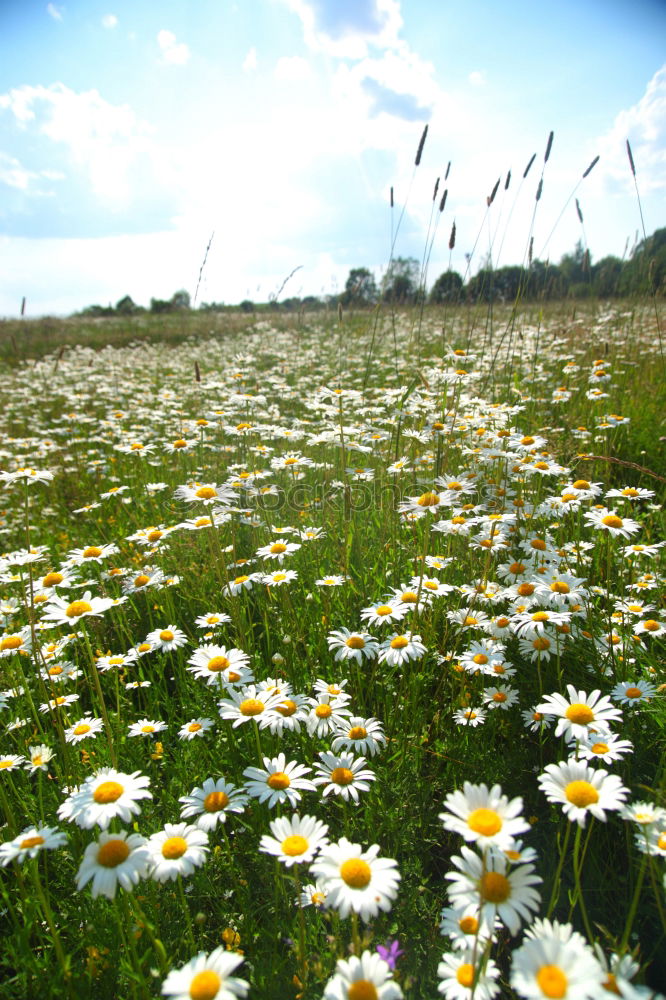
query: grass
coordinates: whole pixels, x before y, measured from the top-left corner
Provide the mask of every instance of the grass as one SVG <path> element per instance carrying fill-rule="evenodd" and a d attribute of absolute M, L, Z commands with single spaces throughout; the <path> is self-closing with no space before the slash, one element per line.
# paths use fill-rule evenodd
<path fill-rule="evenodd" d="M 9 863 L 0 871 L 5 945 L 0 996 L 158 996 L 169 971 L 219 946 L 244 957 L 238 971 L 255 997 L 320 997 L 341 957 L 398 939 L 403 950 L 395 974 L 406 997 L 435 996 L 442 954 L 455 951 L 438 929 L 451 872 L 465 842 L 439 819 L 448 795 L 465 784 L 500 784 L 530 826 L 520 839 L 535 852 L 541 898 L 532 915 L 554 917 L 599 940 L 605 954 L 635 954 L 639 980 L 656 988 L 664 976 L 664 850 L 641 853 L 631 824 L 614 807 L 580 831 L 540 789 L 538 777 L 573 751 L 549 724 L 530 728 L 522 716 L 554 692 L 601 690 L 624 714 L 611 728 L 634 749 L 612 764 L 592 763 L 620 777 L 626 799 L 665 807 L 663 635 L 636 626 L 665 619 L 656 597 L 664 561 L 623 551 L 632 542 L 656 544 L 663 533 L 663 402 L 653 307 L 569 303 L 540 308 L 455 309 L 316 317 L 179 316 L 136 321 L 5 323 L 0 333 L 6 428 L 2 468 L 51 470 L 52 482 L 6 477 L 3 500 L 1 687 L 5 689 L 1 753 L 29 759 L 0 773 L 7 845 L 31 825 L 56 827 L 68 837 L 62 847 Z M 75 885 L 84 854 L 100 833 L 57 816 L 70 791 L 116 759 L 119 772 L 146 776 L 152 796 L 128 822 L 113 819 L 110 829 L 149 837 L 180 821 L 181 799 L 210 777 L 244 786 L 244 771 L 280 754 L 316 770 L 336 733 L 313 736 L 306 723 L 279 736 L 249 720 L 235 727 L 219 715 L 218 701 L 232 697 L 220 678 L 210 685 L 188 670 L 190 656 L 207 644 L 244 651 L 255 678 L 304 703 L 303 717 L 320 701 L 313 687 L 318 678 L 343 690 L 353 717 L 379 720 L 385 739 L 367 762 L 375 777 L 357 803 L 305 790 L 296 810 L 325 822 L 331 842 L 345 838 L 396 862 L 402 880 L 389 908 L 367 922 L 341 918 L 335 908 L 297 907 L 298 886 L 314 881 L 259 849 L 272 821 L 293 811 L 253 800 L 210 832 L 204 863 L 182 879 L 159 883 L 145 873 L 131 894 L 118 887 L 111 900 Z M 548 651 L 520 644 L 517 615 L 532 608 L 526 591 L 551 571 L 584 581 L 579 609 L 544 598 L 533 608 L 563 611 L 565 628 L 546 627 Z M 339 629 L 420 639 L 426 652 L 402 663 L 336 658 L 328 636 Z M 479 977 L 496 961 L 501 996 L 512 997 L 512 971 L 526 924 L 513 934 L 504 924 L 487 948 L 480 936 L 469 955 Z M 98 615 L 55 626 L 44 613 L 57 593 L 68 607 L 86 593 L 118 602 Z M 102 673 L 99 658 L 135 649 L 151 632 L 181 628 L 187 643 L 169 652 L 157 648 Z M 189 483 L 225 485 L 234 493 L 205 526 L 211 507 L 178 499 L 175 491 Z M 505 673 L 483 674 L 469 652 L 491 636 L 485 618 L 512 622 L 493 647 Z M 417 594 L 394 624 L 365 625 L 361 610 L 392 599 L 394 588 Z M 640 525 L 628 539 L 588 522 L 596 504 Z M 652 684 L 656 693 L 627 709 L 613 693 L 623 681 Z M 64 732 L 87 715 L 103 722 L 99 735 L 72 744 Z M 71 588 L 47 591 L 40 584 L 50 570 L 74 575 Z M 300 545 L 281 562 L 256 554 L 281 540 Z M 180 728 L 203 717 L 215 723 L 201 738 L 181 739 Z M 43 770 L 29 764 L 32 748 L 43 743 L 55 753 Z M 118 549 L 99 559 L 73 555 L 73 550 L 113 543 Z M 518 697 L 510 709 L 487 707 L 495 687 Z M 612 487 L 653 490 L 654 496 L 604 499 Z M 153 735 L 129 736 L 139 719 L 168 726 Z M 400 504 L 436 491 L 439 501 L 410 504 L 419 517 L 401 514 Z M 576 479 L 600 484 L 559 504 Z M 620 600 L 652 604 L 644 614 L 616 610 Z M 79 696 L 71 704 L 39 710 L 60 692 Z M 231 581 L 256 574 L 252 588 L 230 594 Z M 230 621 L 200 628 L 198 616 L 227 614 Z M 482 725 L 455 721 L 467 709 L 486 717 Z M 291 582 L 262 583 L 268 573 L 297 573 Z M 74 678 L 58 682 L 57 664 L 73 664 Z M 433 578 L 446 585 L 432 601 L 423 599 Z M 441 489 L 438 475 L 465 488 Z M 586 858 L 576 873 L 573 847 Z M 13 636 L 32 653 L 14 652 Z M 316 583 L 336 574 L 340 586 Z"/>

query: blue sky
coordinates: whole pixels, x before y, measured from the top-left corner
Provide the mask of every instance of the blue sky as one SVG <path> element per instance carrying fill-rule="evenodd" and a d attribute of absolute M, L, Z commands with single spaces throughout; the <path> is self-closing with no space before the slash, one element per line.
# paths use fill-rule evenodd
<path fill-rule="evenodd" d="M 535 255 L 557 261 L 583 235 L 573 199 L 557 221 L 589 162 L 598 154 L 601 161 L 575 192 L 584 215 L 585 236 L 594 260 L 634 244 L 640 220 L 624 143 L 632 143 L 648 233 L 666 223 L 666 7 L 661 0 L 507 0 L 471 0 L 463 4 L 440 0 L 199 0 L 190 3 L 114 0 L 1 0 L 0 19 L 0 315 L 15 315 L 25 294 L 28 314 L 67 313 L 93 303 L 114 303 L 127 293 L 142 304 L 185 287 L 193 294 L 206 245 L 215 232 L 199 293 L 199 301 L 266 300 L 299 265 L 283 294 L 300 295 L 341 291 L 350 268 L 367 265 L 380 277 L 390 257 L 389 187 L 395 190 L 394 224 L 407 203 L 394 253 L 422 258 L 430 221 L 434 184 L 451 160 L 446 211 L 437 217 L 427 278 L 432 282 L 449 264 L 448 238 L 455 217 L 458 238 L 450 262 L 462 273 L 473 248 L 472 271 L 491 249 L 496 265 L 524 260 L 548 132 L 556 133 L 533 229 Z M 414 172 L 414 156 L 424 124 L 430 127 L 420 167 Z M 488 213 L 485 199 L 500 176 L 500 192 Z M 522 185 L 522 172 L 534 152 L 538 158 Z"/>

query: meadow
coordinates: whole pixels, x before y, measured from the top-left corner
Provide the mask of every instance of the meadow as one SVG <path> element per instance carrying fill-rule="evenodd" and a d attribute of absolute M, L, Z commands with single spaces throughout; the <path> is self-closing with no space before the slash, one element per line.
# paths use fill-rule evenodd
<path fill-rule="evenodd" d="M 4 323 L 0 329 L 1 401 L 5 420 L 1 464 L 0 829 L 0 997 L 346 998 L 350 1000 L 536 998 L 657 997 L 666 979 L 666 809 L 663 567 L 664 371 L 658 315 L 651 301 L 391 309 L 292 316 L 188 314 L 131 320 Z"/>

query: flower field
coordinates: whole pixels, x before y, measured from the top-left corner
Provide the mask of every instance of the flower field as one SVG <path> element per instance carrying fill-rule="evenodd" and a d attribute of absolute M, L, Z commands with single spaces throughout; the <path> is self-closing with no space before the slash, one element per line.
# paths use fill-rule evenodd
<path fill-rule="evenodd" d="M 2 363 L 0 704 L 1 997 L 333 998 L 340 1000 L 547 998 L 657 997 L 666 981 L 666 813 L 663 564 L 663 361 L 654 309 L 591 304 L 486 316 L 463 308 L 245 319 L 227 327 L 209 316 L 160 345 L 158 316 L 150 337 L 92 347 L 82 332 L 28 360 Z"/>

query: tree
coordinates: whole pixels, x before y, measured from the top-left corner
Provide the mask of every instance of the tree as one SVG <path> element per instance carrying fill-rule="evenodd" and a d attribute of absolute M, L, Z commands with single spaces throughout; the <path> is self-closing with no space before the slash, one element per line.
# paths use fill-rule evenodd
<path fill-rule="evenodd" d="M 406 304 L 415 300 L 419 291 L 419 283 L 420 267 L 418 261 L 414 258 L 405 258 L 399 257 L 392 260 L 382 281 L 382 298 L 387 302 Z"/>
<path fill-rule="evenodd" d="M 459 273 L 455 271 L 447 270 L 438 277 L 431 290 L 429 298 L 432 304 L 440 304 L 446 302 L 458 302 L 460 298 L 463 285 L 463 280 Z"/>
<path fill-rule="evenodd" d="M 371 271 L 364 267 L 358 267 L 350 270 L 340 302 L 345 306 L 371 306 L 375 304 L 378 298 L 378 292 L 375 279 Z"/>
<path fill-rule="evenodd" d="M 115 307 L 116 314 L 125 315 L 133 315 L 140 311 L 140 307 L 135 304 L 130 296 L 126 295 L 118 301 Z"/>
<path fill-rule="evenodd" d="M 174 310 L 188 310 L 190 307 L 190 294 L 185 290 L 180 290 L 174 293 L 170 301 L 171 305 Z"/>

